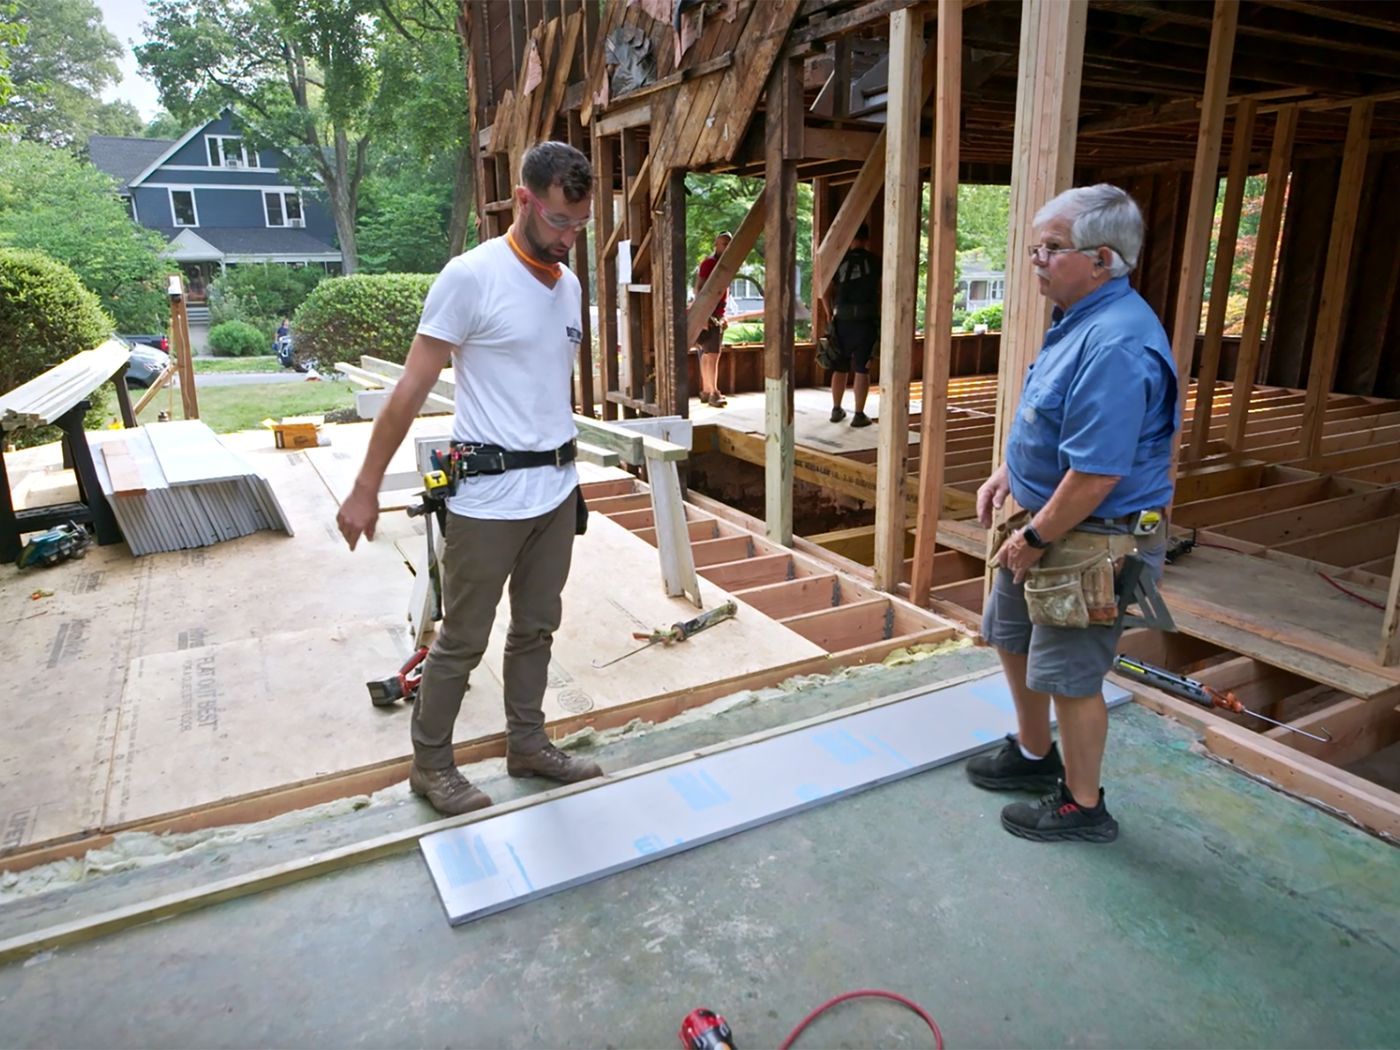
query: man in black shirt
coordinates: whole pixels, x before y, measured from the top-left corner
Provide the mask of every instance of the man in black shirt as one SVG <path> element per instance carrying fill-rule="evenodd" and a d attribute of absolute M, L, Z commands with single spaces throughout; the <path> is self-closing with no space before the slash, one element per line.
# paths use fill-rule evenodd
<path fill-rule="evenodd" d="M 842 259 L 835 276 L 836 293 L 832 328 L 839 356 L 832 369 L 831 386 L 833 405 L 830 422 L 840 422 L 846 414 L 842 404 L 849 371 L 854 373 L 854 412 L 850 426 L 865 427 L 872 422 L 864 411 L 869 389 L 869 366 L 879 339 L 880 283 L 880 259 L 868 250 L 869 228 L 864 222 L 858 229 L 851 248 Z"/>

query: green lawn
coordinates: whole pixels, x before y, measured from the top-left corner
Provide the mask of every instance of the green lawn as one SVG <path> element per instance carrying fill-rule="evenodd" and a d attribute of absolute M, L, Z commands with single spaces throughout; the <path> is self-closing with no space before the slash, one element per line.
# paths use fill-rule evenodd
<path fill-rule="evenodd" d="M 200 418 L 216 432 L 225 433 L 257 428 L 264 419 L 309 414 L 318 415 L 353 405 L 357 387 L 345 382 L 314 382 L 220 386 L 201 390 L 198 397 Z M 171 389 L 161 391 L 139 415 L 138 423 L 156 422 L 160 410 L 168 410 L 172 419 L 183 419 L 179 391 Z"/>
<path fill-rule="evenodd" d="M 283 371 L 283 367 L 275 355 L 234 358 L 195 358 L 194 363 L 195 373 L 277 373 Z"/>

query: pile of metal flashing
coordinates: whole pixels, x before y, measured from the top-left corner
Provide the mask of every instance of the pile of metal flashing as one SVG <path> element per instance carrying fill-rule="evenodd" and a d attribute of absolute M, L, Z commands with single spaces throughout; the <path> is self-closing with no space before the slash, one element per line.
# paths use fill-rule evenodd
<path fill-rule="evenodd" d="M 206 424 L 190 419 L 127 430 L 91 433 L 90 440 L 101 454 L 93 456 L 99 482 L 132 553 L 137 556 L 206 546 L 265 530 L 279 530 L 291 535 L 293 531 L 267 479 L 238 454 L 224 445 Z"/>

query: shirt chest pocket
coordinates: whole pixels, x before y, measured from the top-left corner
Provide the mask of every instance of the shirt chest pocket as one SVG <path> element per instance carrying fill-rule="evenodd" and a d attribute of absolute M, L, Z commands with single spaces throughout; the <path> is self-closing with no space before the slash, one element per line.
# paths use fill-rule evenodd
<path fill-rule="evenodd" d="M 1056 425 L 1063 419 L 1064 393 L 1050 386 L 1029 387 L 1024 393 L 1019 411 L 1022 420 L 1029 425 L 1045 424 Z"/>

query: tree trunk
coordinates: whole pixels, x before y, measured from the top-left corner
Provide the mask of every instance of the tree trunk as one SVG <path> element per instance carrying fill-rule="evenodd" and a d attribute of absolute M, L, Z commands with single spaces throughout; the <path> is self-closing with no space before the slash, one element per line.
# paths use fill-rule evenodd
<path fill-rule="evenodd" d="M 460 149 L 457 156 L 454 178 L 452 208 L 449 226 L 449 257 L 455 257 L 465 249 L 474 201 L 474 157 L 471 143 L 467 142 Z"/>
<path fill-rule="evenodd" d="M 356 219 L 358 179 L 351 171 L 350 143 L 344 129 L 337 127 L 334 131 L 334 154 L 331 163 L 321 162 L 324 183 L 342 254 L 342 272 L 347 275 L 358 272 L 355 223 Z"/>

